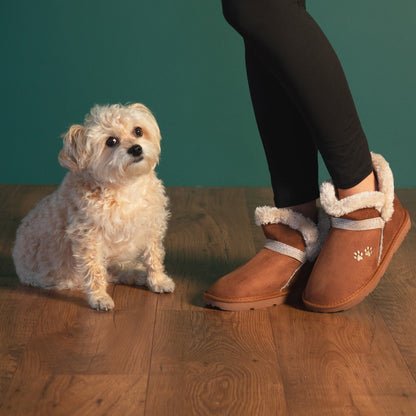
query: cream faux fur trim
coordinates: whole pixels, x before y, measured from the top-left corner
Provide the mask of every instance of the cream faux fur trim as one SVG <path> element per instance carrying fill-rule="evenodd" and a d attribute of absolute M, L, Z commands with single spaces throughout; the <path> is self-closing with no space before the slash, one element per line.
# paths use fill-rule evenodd
<path fill-rule="evenodd" d="M 336 217 L 340 217 L 360 209 L 367 208 L 376 208 L 380 213 L 382 218 L 386 221 L 390 220 L 394 211 L 393 203 L 394 197 L 394 184 L 393 175 L 388 163 L 381 155 L 372 153 L 373 168 L 378 181 L 379 191 L 364 192 L 339 200 L 336 195 L 336 191 L 332 181 L 326 181 L 321 185 L 320 194 L 320 201 L 322 206 L 329 215 Z"/>
<path fill-rule="evenodd" d="M 373 168 L 375 172 L 378 183 L 379 191 L 385 195 L 385 202 L 382 208 L 381 214 L 382 218 L 386 221 L 390 220 L 394 212 L 394 181 L 393 174 L 390 167 L 388 162 L 382 156 L 378 154 L 372 153 Z"/>
<path fill-rule="evenodd" d="M 277 224 L 281 223 L 287 225 L 291 228 L 300 232 L 304 240 L 306 248 L 306 255 L 309 261 L 313 261 L 317 256 L 320 250 L 322 244 L 318 227 L 313 221 L 299 213 L 287 208 L 279 208 L 267 206 L 257 207 L 255 211 L 255 221 L 256 225 Z M 320 214 L 320 218 L 324 216 L 326 214 Z"/>

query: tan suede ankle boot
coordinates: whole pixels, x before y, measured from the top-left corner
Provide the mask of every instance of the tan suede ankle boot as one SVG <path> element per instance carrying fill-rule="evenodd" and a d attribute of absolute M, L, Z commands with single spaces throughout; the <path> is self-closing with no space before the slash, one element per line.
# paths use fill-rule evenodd
<path fill-rule="evenodd" d="M 392 172 L 388 164 L 381 155 L 372 154 L 374 172 L 378 181 L 379 191 L 361 193 L 339 200 L 336 195 L 336 190 L 331 182 L 324 182 L 321 187 L 321 205 L 330 216 L 331 226 L 328 236 L 316 261 L 303 295 L 304 304 L 310 310 L 320 312 L 336 312 L 348 309 L 358 304 L 370 293 L 374 290 L 384 273 L 394 253 L 398 248 L 405 237 L 411 226 L 409 214 L 403 207 L 394 193 L 394 185 Z"/>
<path fill-rule="evenodd" d="M 207 305 L 221 309 L 233 311 L 263 308 L 283 303 L 295 290 L 299 291 L 299 297 L 305 285 L 315 259 L 319 251 L 322 241 L 319 237 L 318 227 L 313 221 L 290 209 L 280 209 L 273 207 L 258 207 L 255 213 L 256 224 L 262 227 L 267 240 L 265 246 L 252 259 L 242 266 L 218 280 L 204 295 L 204 300 Z M 327 228 L 329 228 L 329 223 L 327 219 Z M 322 219 L 321 224 L 326 223 Z"/>

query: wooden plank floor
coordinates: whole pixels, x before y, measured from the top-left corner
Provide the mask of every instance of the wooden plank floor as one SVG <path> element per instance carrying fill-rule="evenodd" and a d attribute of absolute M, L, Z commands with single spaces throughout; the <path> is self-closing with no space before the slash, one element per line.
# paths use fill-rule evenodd
<path fill-rule="evenodd" d="M 350 311 L 336 314 L 317 314 L 305 311 L 298 302 L 264 310 L 230 313 L 203 308 L 201 295 L 215 280 L 251 257 L 264 243 L 261 230 L 253 224 L 253 211 L 256 205 L 272 204 L 271 190 L 263 188 L 168 188 L 173 216 L 166 241 L 168 271 L 176 281 L 177 289 L 174 294 L 156 295 L 142 288 L 118 285 L 109 287 L 117 307 L 111 313 L 98 312 L 89 308 L 82 294 L 75 292 L 57 292 L 25 287 L 18 283 L 10 253 L 16 228 L 20 220 L 40 198 L 54 190 L 53 186 L 0 185 L 0 415 L 7 415 L 223 415 L 291 415 L 295 416 L 354 415 L 374 416 L 416 415 L 416 257 L 416 190 L 397 190 L 402 202 L 410 211 L 413 227 L 376 290 L 362 303 Z"/>

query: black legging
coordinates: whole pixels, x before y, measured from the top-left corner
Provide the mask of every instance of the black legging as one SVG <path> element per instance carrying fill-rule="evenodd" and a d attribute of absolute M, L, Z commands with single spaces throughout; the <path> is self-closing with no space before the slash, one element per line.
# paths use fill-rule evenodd
<path fill-rule="evenodd" d="M 327 38 L 312 17 L 306 12 L 305 0 L 222 0 L 224 17 L 243 37 L 245 44 L 247 73 L 252 101 L 259 130 L 268 162 L 276 206 L 283 207 L 311 201 L 319 197 L 317 149 L 320 152 L 336 187 L 346 189 L 359 183 L 372 172 L 371 157 L 366 139 L 341 65 Z"/>

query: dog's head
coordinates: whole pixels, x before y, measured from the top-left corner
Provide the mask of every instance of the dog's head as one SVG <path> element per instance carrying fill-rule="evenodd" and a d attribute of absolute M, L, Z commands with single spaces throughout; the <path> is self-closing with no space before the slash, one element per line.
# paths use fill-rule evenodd
<path fill-rule="evenodd" d="M 64 136 L 64 145 L 59 155 L 59 161 L 62 166 L 74 172 L 86 172 L 100 182 L 108 182 L 115 183 L 146 174 L 153 170 L 159 161 L 161 136 L 157 122 L 149 109 L 142 104 L 133 104 L 127 107 L 118 104 L 107 106 L 94 106 L 85 118 L 84 125 L 73 125 Z"/>

